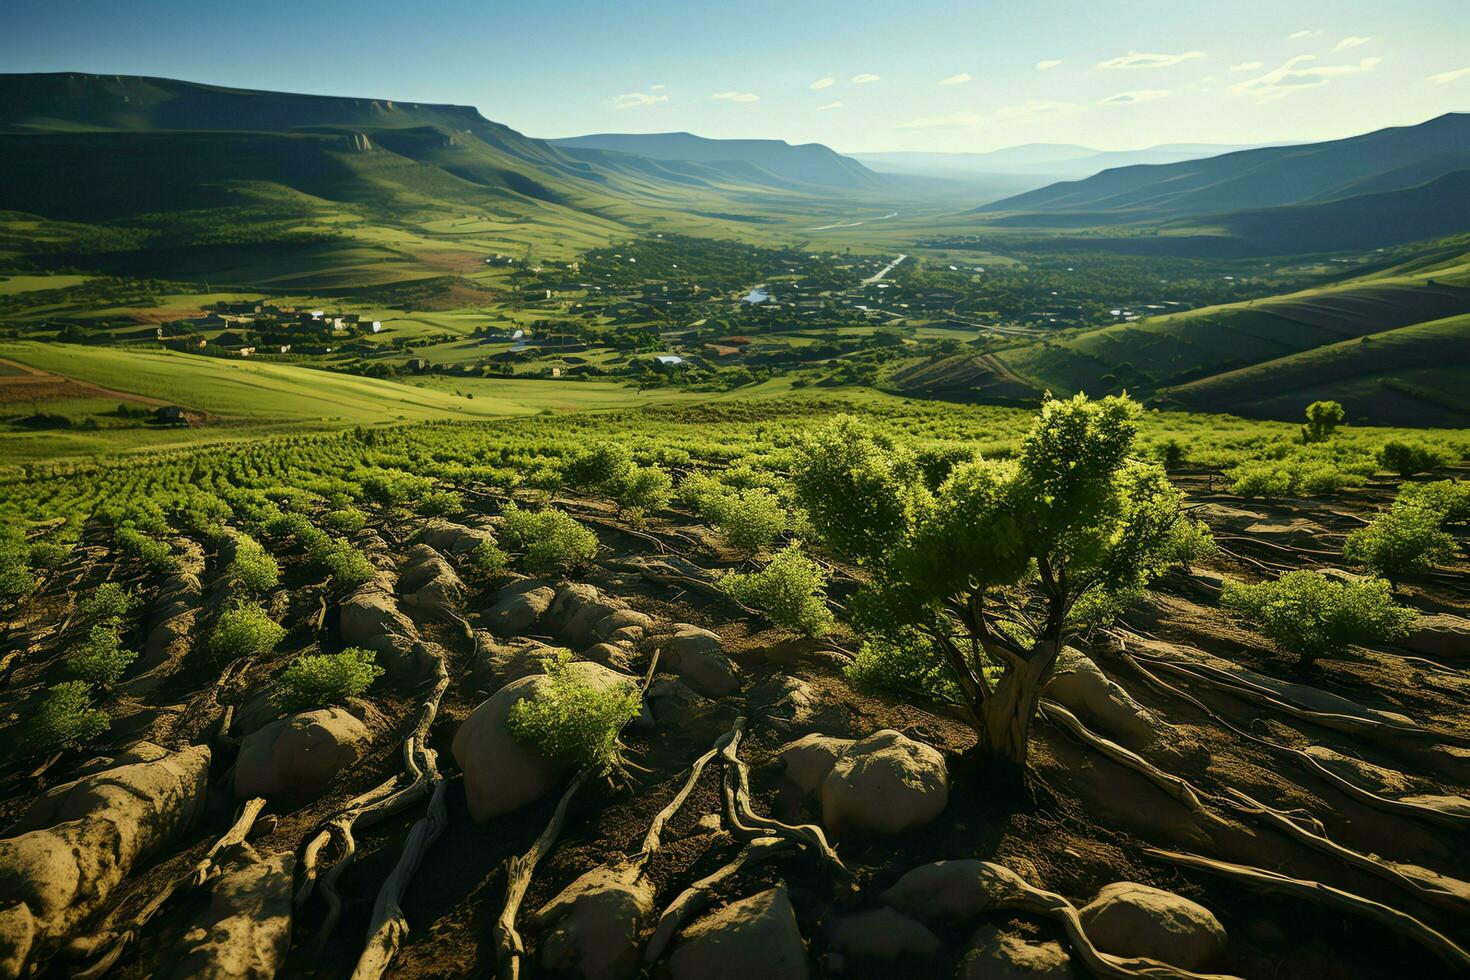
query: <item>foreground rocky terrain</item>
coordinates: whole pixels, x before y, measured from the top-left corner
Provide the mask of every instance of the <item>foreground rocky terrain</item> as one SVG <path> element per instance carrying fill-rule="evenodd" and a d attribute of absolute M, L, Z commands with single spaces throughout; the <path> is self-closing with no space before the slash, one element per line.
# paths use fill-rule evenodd
<path fill-rule="evenodd" d="M 860 692 L 844 676 L 856 641 L 842 628 L 826 639 L 793 638 L 714 587 L 716 576 L 742 563 L 688 513 L 671 508 L 635 524 L 594 500 L 556 501 L 599 535 L 598 556 L 569 580 L 477 575 L 468 557 L 495 534 L 503 499 L 483 493 L 455 518 L 419 518 L 384 509 L 352 538 L 377 575 L 344 597 L 293 564 L 266 604 L 289 633 L 274 653 L 217 665 L 197 656 L 200 640 L 232 599 L 228 542 L 177 542 L 190 561 L 164 579 L 86 547 L 10 617 L 0 669 L 5 716 L 24 715 L 47 663 L 75 641 L 76 599 L 111 579 L 144 600 L 142 657 L 119 687 L 111 730 L 96 747 L 7 761 L 0 814 L 0 976 L 415 976 L 750 977 L 1426 977 L 1470 974 L 1470 722 L 1466 716 L 1470 646 L 1470 570 L 1449 566 L 1399 589 L 1423 616 L 1401 643 L 1319 660 L 1305 672 L 1217 607 L 1221 581 L 1339 565 L 1342 537 L 1393 497 L 1388 483 L 1321 499 L 1266 502 L 1227 497 L 1210 472 L 1173 474 L 1222 549 L 1206 566 L 1173 574 L 1113 627 L 1088 634 L 1061 656 L 1032 731 L 1030 778 L 1021 792 L 990 782 L 966 755 L 974 734 L 950 709 L 928 701 Z M 622 732 L 629 766 L 617 779 L 578 775 L 507 732 L 509 708 L 545 686 L 542 659 L 553 646 L 574 650 L 582 679 L 638 692 L 642 711 Z M 386 676 L 347 703 L 291 714 L 275 695 L 279 667 L 304 651 L 370 648 Z M 854 570 L 833 567 L 830 600 L 840 616 Z"/>

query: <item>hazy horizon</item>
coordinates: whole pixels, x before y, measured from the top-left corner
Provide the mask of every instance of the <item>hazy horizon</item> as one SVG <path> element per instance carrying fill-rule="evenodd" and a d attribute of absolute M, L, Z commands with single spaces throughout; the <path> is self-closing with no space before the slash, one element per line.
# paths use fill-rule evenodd
<path fill-rule="evenodd" d="M 60 14 L 54 4 L 20 0 L 0 41 L 0 60 L 9 72 L 71 71 L 161 76 L 235 87 L 475 106 L 488 118 L 544 139 L 604 132 L 690 132 L 713 138 L 756 138 L 823 143 L 844 152 L 981 152 L 1030 143 L 1073 143 L 1105 151 L 1179 143 L 1235 145 L 1332 139 L 1470 109 L 1470 12 L 1449 0 L 1429 0 L 1386 8 L 1360 0 L 1279 5 L 1255 0 L 1226 9 L 1191 10 L 1153 0 L 1127 0 L 1070 11 L 1053 2 L 1011 9 L 933 1 L 899 8 L 864 0 L 839 10 L 755 0 L 733 24 L 726 8 L 633 2 L 611 9 L 582 0 L 503 10 L 457 1 L 435 5 L 432 14 L 381 3 L 270 4 L 211 10 L 172 0 L 121 8 L 86 0 Z"/>

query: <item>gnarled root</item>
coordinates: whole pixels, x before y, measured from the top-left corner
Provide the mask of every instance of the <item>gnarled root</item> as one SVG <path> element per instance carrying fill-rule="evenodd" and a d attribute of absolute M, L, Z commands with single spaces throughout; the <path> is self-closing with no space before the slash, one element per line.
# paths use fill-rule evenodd
<path fill-rule="evenodd" d="M 190 872 L 170 882 L 151 900 L 146 904 L 122 931 L 97 936 L 95 941 L 71 947 L 72 953 L 81 957 L 97 955 L 100 949 L 100 957 L 83 969 L 72 971 L 71 976 L 81 978 L 95 978 L 104 975 L 140 935 L 150 921 L 175 896 L 202 886 L 222 873 L 224 857 L 237 847 L 246 843 L 257 819 L 268 802 L 263 798 L 257 797 L 248 801 L 242 808 L 235 822 L 211 847 Z"/>
<path fill-rule="evenodd" d="M 1195 855 L 1146 847 L 1143 852 L 1161 861 L 1222 876 L 1253 889 L 1276 892 L 1302 898 L 1339 910 L 1356 914 L 1385 926 L 1427 948 L 1461 974 L 1470 974 L 1470 954 L 1449 939 L 1420 920 L 1388 906 L 1316 881 L 1294 878 L 1264 869 L 1229 863 Z"/>
<path fill-rule="evenodd" d="M 778 856 L 794 852 L 797 846 L 791 841 L 776 837 L 756 837 L 746 844 L 735 858 L 708 876 L 693 883 L 681 892 L 663 912 L 644 952 L 644 965 L 651 966 L 658 961 L 680 927 L 694 914 L 703 908 L 718 885 L 746 868 Z"/>
<path fill-rule="evenodd" d="M 743 716 L 736 719 L 728 739 L 719 753 L 726 764 L 723 782 L 726 826 L 735 837 L 748 841 L 773 836 L 784 839 L 818 855 L 826 865 L 844 881 L 852 876 L 826 838 L 821 828 L 812 824 L 790 825 L 754 813 L 750 805 L 749 766 L 738 757 L 739 742 L 744 732 L 745 720 Z"/>

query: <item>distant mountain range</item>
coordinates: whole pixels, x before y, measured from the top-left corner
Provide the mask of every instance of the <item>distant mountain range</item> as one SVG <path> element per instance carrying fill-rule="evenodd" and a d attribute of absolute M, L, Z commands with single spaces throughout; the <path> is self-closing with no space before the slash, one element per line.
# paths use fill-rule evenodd
<path fill-rule="evenodd" d="M 1167 144 L 1138 150 L 1102 151 L 1073 144 L 1028 144 L 982 153 L 893 152 L 887 153 L 853 153 L 851 157 L 878 172 L 963 180 L 981 176 L 1012 175 L 1049 180 L 1086 178 L 1109 168 L 1144 164 L 1163 164 L 1204 158 L 1248 148 L 1243 146 L 1217 144 Z"/>
<path fill-rule="evenodd" d="M 778 140 L 710 139 L 683 132 L 654 134 L 626 134 L 608 133 L 549 140 L 553 145 L 570 150 L 600 150 L 634 155 L 657 161 L 678 161 L 732 167 L 745 179 L 764 183 L 773 180 L 784 186 L 813 185 L 825 187 L 879 189 L 885 186 L 884 178 L 856 161 L 817 143 L 794 145 Z"/>

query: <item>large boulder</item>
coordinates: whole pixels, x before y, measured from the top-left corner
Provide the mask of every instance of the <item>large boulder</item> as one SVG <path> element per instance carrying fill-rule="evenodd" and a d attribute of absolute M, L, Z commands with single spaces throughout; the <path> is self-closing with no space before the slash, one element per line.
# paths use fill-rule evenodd
<path fill-rule="evenodd" d="M 784 775 L 805 794 L 815 793 L 832 770 L 838 759 L 848 748 L 855 744 L 855 740 L 838 738 L 815 733 L 810 733 L 777 749 L 776 758 L 783 768 Z"/>
<path fill-rule="evenodd" d="M 1427 616 L 1420 616 L 1411 626 L 1408 633 L 1399 643 L 1405 649 L 1428 656 L 1449 659 L 1470 659 L 1470 619 L 1450 614 L 1441 613 Z"/>
<path fill-rule="evenodd" d="M 661 730 L 672 730 L 691 736 L 701 733 L 713 733 L 727 730 L 735 715 L 735 709 L 724 703 L 705 698 L 680 681 L 671 677 L 659 677 L 652 682 L 644 698 L 654 726 Z"/>
<path fill-rule="evenodd" d="M 641 965 L 641 933 L 654 917 L 655 885 L 638 865 L 618 864 L 597 867 L 583 874 L 531 918 L 531 926 L 537 929 L 551 928 L 540 944 L 540 962 L 546 969 L 556 971 L 574 970 L 585 980 L 626 980 L 637 975 Z"/>
<path fill-rule="evenodd" d="M 1012 933 L 1002 933 L 995 925 L 987 925 L 980 928 L 972 939 L 970 948 L 961 961 L 957 975 L 960 980 L 1076 980 L 1080 975 L 1074 970 L 1069 953 L 1056 941 L 1034 942 Z"/>
<path fill-rule="evenodd" d="M 677 673 L 682 681 L 700 694 L 710 697 L 721 697 L 740 689 L 740 673 L 724 651 L 723 642 L 716 633 L 689 624 L 676 624 L 672 633 L 655 639 L 654 643 L 661 652 L 661 665 Z"/>
<path fill-rule="evenodd" d="M 165 757 L 106 770 L 53 789 L 34 804 L 17 825 L 18 836 L 0 841 L 0 978 L 14 978 L 55 951 L 64 938 L 105 904 L 123 878 L 144 858 L 184 835 L 204 808 L 211 751 L 205 746 L 194 746 Z"/>
<path fill-rule="evenodd" d="M 533 579 L 524 579 L 508 586 L 500 591 L 492 604 L 482 615 L 482 619 L 491 630 L 502 637 L 520 636 L 537 623 L 550 607 L 557 590 L 543 580 Z"/>
<path fill-rule="evenodd" d="M 417 544 L 410 549 L 398 579 L 396 592 L 410 605 L 432 610 L 448 610 L 457 608 L 463 596 L 464 585 L 456 570 L 442 555 L 427 544 Z"/>
<path fill-rule="evenodd" d="M 1096 947 L 1105 952 L 1128 957 L 1147 957 L 1189 970 L 1195 969 L 1223 951 L 1227 940 L 1226 931 L 1212 912 L 1197 903 L 1176 894 L 1133 882 L 1115 882 L 1102 888 L 1093 900 L 1079 911 L 1085 931 Z"/>
<path fill-rule="evenodd" d="M 994 906 L 998 897 L 1015 893 L 1014 883 L 1025 881 L 1011 869 L 976 859 L 959 859 L 938 861 L 912 868 L 882 894 L 886 903 L 929 922 L 968 922 Z"/>
<path fill-rule="evenodd" d="M 700 919 L 686 929 L 669 959 L 670 980 L 747 980 L 752 977 L 768 980 L 805 980 L 809 975 L 807 951 L 785 887 L 779 886 L 726 906 Z"/>
<path fill-rule="evenodd" d="M 830 927 L 828 944 L 832 952 L 842 957 L 842 966 L 846 968 L 854 963 L 863 963 L 873 968 L 883 964 L 912 966 L 912 961 L 937 954 L 942 946 L 941 940 L 924 925 L 890 908 L 879 908 L 840 918 Z M 912 969 L 903 971 L 911 975 Z"/>
<path fill-rule="evenodd" d="M 234 772 L 234 792 L 237 799 L 244 800 L 259 796 L 273 803 L 297 805 L 319 798 L 339 771 L 356 763 L 372 740 L 364 722 L 342 708 L 330 707 L 301 713 L 267 724 L 242 740 Z"/>
<path fill-rule="evenodd" d="M 428 521 L 419 533 L 419 541 L 442 553 L 456 555 L 462 555 L 470 553 L 482 543 L 487 542 L 492 545 L 496 542 L 493 533 L 487 529 L 459 524 L 440 518 L 433 518 Z"/>
<path fill-rule="evenodd" d="M 1097 726 L 1102 732 L 1132 748 L 1143 748 L 1154 740 L 1157 723 L 1146 709 L 1132 698 L 1123 688 L 1107 677 L 1087 655 L 1072 647 L 1065 647 L 1059 655 L 1050 678 L 1044 688 L 1044 695 L 1058 702 L 1080 717 L 1086 723 Z"/>
<path fill-rule="evenodd" d="M 209 980 L 270 980 L 281 971 L 289 950 L 292 924 L 294 855 L 290 851 L 263 858 L 249 845 L 242 845 L 226 862 L 222 876 L 214 882 L 205 914 L 183 938 L 187 945 L 171 974 L 176 977 Z"/>
<path fill-rule="evenodd" d="M 927 825 L 941 813 L 948 802 L 948 775 L 943 756 L 936 750 L 892 730 L 882 730 L 850 746 L 839 756 L 821 785 L 823 823 L 834 835 L 852 831 L 895 834 Z"/>
<path fill-rule="evenodd" d="M 650 630 L 654 624 L 652 618 L 629 608 L 622 600 L 607 595 L 595 587 L 584 583 L 572 583 L 560 588 L 543 618 L 544 625 L 567 644 L 580 649 L 597 642 L 613 639 L 626 639 L 636 636 L 636 630 Z"/>
<path fill-rule="evenodd" d="M 488 690 L 496 690 L 508 682 L 543 672 L 542 660 L 557 654 L 558 649 L 528 638 L 499 639 L 487 631 L 476 631 L 475 636 L 475 648 L 471 670 L 480 684 L 488 683 Z"/>
<path fill-rule="evenodd" d="M 531 745 L 521 742 L 510 733 L 507 723 L 512 706 L 525 698 L 533 698 L 549 684 L 546 674 L 536 674 L 511 682 L 479 705 L 459 727 L 452 744 L 452 753 L 463 774 L 468 809 L 475 820 L 482 822 L 512 811 L 545 795 L 562 783 L 569 773 L 566 766 Z M 617 685 L 635 686 L 635 679 L 587 661 L 576 661 L 570 667 L 580 679 L 604 689 Z"/>
<path fill-rule="evenodd" d="M 396 600 L 390 593 L 374 588 L 364 587 L 350 596 L 341 603 L 340 633 L 345 644 L 382 652 L 402 644 L 415 642 L 418 638 L 417 629 L 408 616 L 401 611 Z"/>

